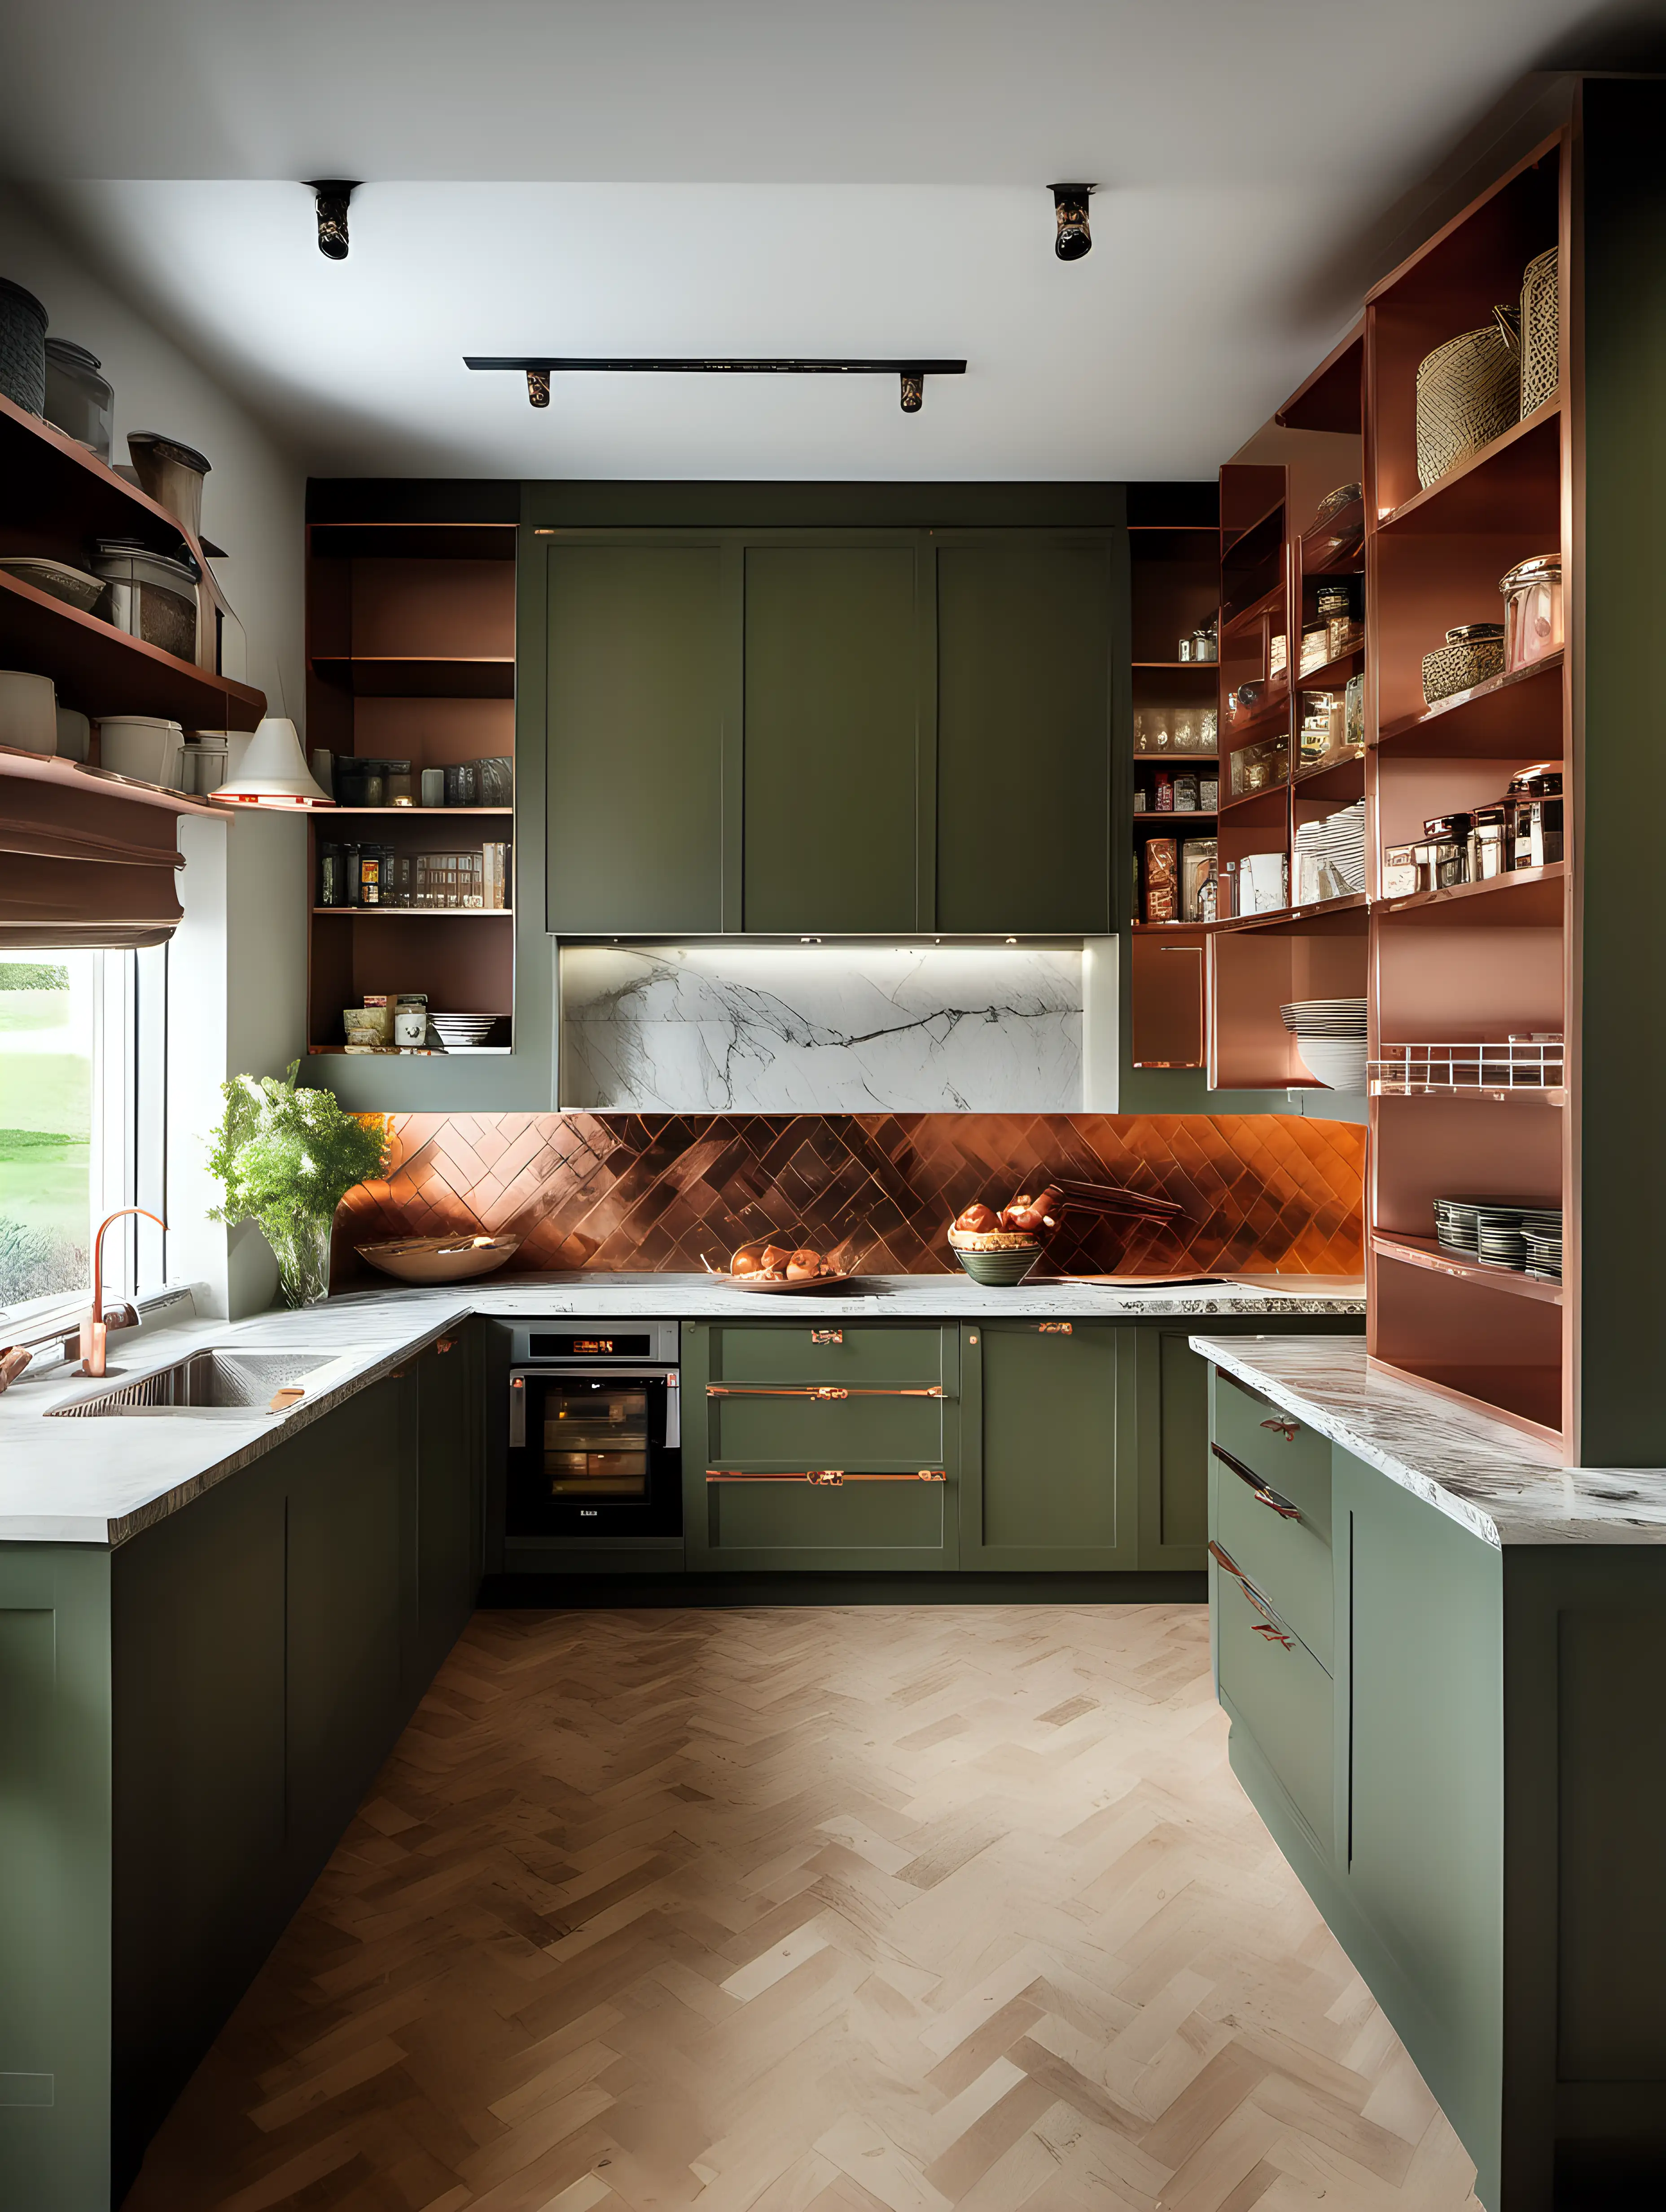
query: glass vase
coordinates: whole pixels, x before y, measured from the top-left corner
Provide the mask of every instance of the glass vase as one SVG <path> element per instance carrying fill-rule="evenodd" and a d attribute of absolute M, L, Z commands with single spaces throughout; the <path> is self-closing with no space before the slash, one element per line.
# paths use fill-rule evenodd
<path fill-rule="evenodd" d="M 300 1214 L 293 1218 L 286 1232 L 268 1232 L 278 1264 L 280 1292 L 283 1304 L 295 1309 L 325 1301 L 329 1291 L 333 1213 Z"/>

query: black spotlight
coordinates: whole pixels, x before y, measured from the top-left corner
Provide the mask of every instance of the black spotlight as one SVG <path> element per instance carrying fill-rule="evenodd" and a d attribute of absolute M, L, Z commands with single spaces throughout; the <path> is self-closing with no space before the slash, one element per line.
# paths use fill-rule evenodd
<path fill-rule="evenodd" d="M 307 186 L 315 195 L 319 251 L 332 261 L 341 261 L 348 258 L 350 246 L 348 210 L 351 195 L 357 187 L 358 180 L 322 179 L 307 181 Z"/>
<path fill-rule="evenodd" d="M 1084 258 L 1091 249 L 1088 202 L 1096 187 L 1092 183 L 1057 183 L 1049 187 L 1055 198 L 1057 229 L 1054 250 L 1060 259 L 1069 263 Z"/>
<path fill-rule="evenodd" d="M 902 412 L 916 413 L 921 410 L 923 403 L 924 374 L 905 368 L 900 374 L 900 401 Z"/>

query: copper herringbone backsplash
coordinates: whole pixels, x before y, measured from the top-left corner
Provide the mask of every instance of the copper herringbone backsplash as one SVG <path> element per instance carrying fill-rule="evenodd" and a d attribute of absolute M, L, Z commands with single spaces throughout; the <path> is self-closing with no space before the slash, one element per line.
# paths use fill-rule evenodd
<path fill-rule="evenodd" d="M 952 1268 L 943 1231 L 953 1213 L 979 1197 L 998 1203 L 1055 1175 L 1127 1185 L 1180 1202 L 1184 1216 L 1164 1224 L 1067 1219 L 1049 1249 L 1048 1272 L 1201 1273 L 1283 1270 L 1354 1276 L 1363 1273 L 1361 1201 L 1365 1131 L 1352 1123 L 1279 1115 L 1013 1115 L 995 1114 L 620 1115 L 571 1112 L 395 1115 L 390 1178 L 351 1191 L 337 1217 L 336 1281 L 368 1273 L 354 1244 L 470 1228 L 520 1235 L 514 1271 L 594 1269 L 700 1272 L 702 1253 L 721 1267 L 735 1245 L 765 1236 L 835 1253 L 849 1271 L 909 1273 Z"/>

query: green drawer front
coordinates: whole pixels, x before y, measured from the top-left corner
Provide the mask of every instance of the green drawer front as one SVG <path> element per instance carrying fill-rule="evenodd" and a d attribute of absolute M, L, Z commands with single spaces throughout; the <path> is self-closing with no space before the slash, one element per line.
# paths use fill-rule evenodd
<path fill-rule="evenodd" d="M 757 1326 L 713 1324 L 710 1328 L 710 1377 L 713 1382 L 769 1383 L 935 1386 L 943 1383 L 944 1333 L 938 1326 L 879 1326 L 835 1322 Z M 830 1334 L 840 1340 L 818 1341 Z"/>
<path fill-rule="evenodd" d="M 941 1482 L 848 1482 L 835 1488 L 798 1481 L 771 1482 L 710 1483 L 706 1492 L 709 1548 L 714 1556 L 753 1552 L 844 1554 L 879 1552 L 940 1553 L 945 1547 L 948 1486 Z"/>
<path fill-rule="evenodd" d="M 1334 1836 L 1333 1751 L 1334 1692 L 1331 1678 L 1315 1656 L 1293 1635 L 1287 1648 L 1271 1636 L 1255 1632 L 1268 1626 L 1265 1615 L 1252 1605 L 1236 1579 L 1212 1562 L 1210 1574 L 1217 1628 L 1217 1650 L 1220 1692 L 1237 1721 L 1244 1726 L 1315 1838 L 1329 1854 Z"/>
<path fill-rule="evenodd" d="M 708 1399 L 707 1432 L 709 1464 L 713 1467 L 772 1465 L 910 1472 L 943 1466 L 945 1400 L 887 1395 L 830 1400 L 738 1395 Z"/>
<path fill-rule="evenodd" d="M 1217 1369 L 1213 1393 L 1213 1438 L 1276 1491 L 1299 1507 L 1305 1526 L 1328 1546 L 1331 1540 L 1331 1440 Z"/>
<path fill-rule="evenodd" d="M 1327 1532 L 1321 1534 L 1306 1517 L 1287 1518 L 1262 1500 L 1229 1467 L 1215 1458 L 1212 1473 L 1215 1509 L 1211 1532 L 1327 1668 L 1333 1663 L 1333 1555 Z M 1278 1494 L 1289 1504 L 1296 1501 L 1283 1492 Z"/>

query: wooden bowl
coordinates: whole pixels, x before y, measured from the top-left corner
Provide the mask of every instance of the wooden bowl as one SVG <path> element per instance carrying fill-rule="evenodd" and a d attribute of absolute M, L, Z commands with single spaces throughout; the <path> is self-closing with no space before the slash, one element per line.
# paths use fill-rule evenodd
<path fill-rule="evenodd" d="M 358 1255 L 379 1270 L 406 1283 L 434 1285 L 471 1279 L 488 1274 L 504 1265 L 519 1249 L 520 1241 L 517 1237 L 494 1237 L 460 1231 L 448 1236 L 404 1239 L 395 1242 L 356 1246 Z"/>

